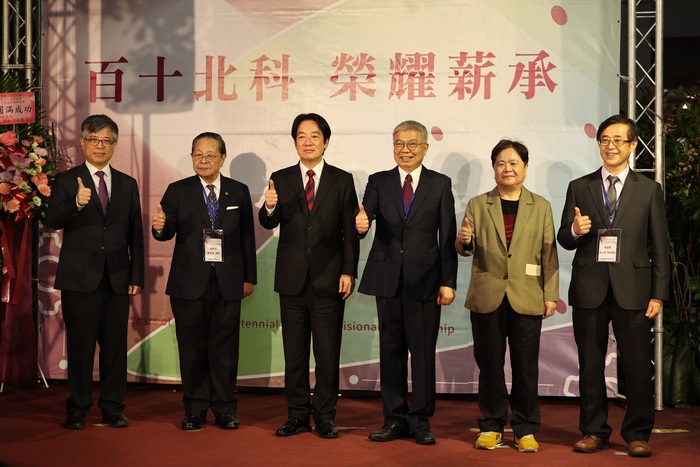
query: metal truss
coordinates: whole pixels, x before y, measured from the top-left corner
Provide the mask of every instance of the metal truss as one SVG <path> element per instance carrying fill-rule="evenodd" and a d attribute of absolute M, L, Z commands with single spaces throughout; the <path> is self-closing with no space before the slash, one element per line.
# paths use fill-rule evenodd
<path fill-rule="evenodd" d="M 630 157 L 630 166 L 639 172 L 647 173 L 664 187 L 663 96 L 663 0 L 627 0 L 627 23 L 628 27 L 627 48 L 628 52 L 627 75 L 620 74 L 621 79 L 627 83 L 628 116 L 636 121 L 642 130 L 636 152 Z M 41 39 L 42 0 L 2 0 L 2 34 L 0 71 L 13 70 L 23 74 L 36 91 L 42 91 L 41 56 Z M 655 409 L 663 410 L 662 394 L 663 320 L 661 315 L 656 318 L 654 329 L 655 394 Z M 44 0 L 50 14 L 54 15 L 75 9 L 75 0 Z M 71 85 L 57 81 L 48 85 L 60 92 L 61 88 Z M 63 34 L 74 28 L 76 24 L 62 24 Z M 37 100 L 41 100 L 41 92 L 37 92 Z"/>
<path fill-rule="evenodd" d="M 646 173 L 660 184 L 665 191 L 665 170 L 663 124 L 663 0 L 628 0 L 627 17 L 628 30 L 627 45 L 628 52 L 627 75 L 620 78 L 627 82 L 627 94 L 628 116 L 636 121 L 640 129 L 639 142 L 635 152 L 630 157 L 629 165 L 638 172 Z M 656 317 L 653 329 L 655 385 L 655 410 L 663 410 L 663 309 L 661 314 Z"/>
<path fill-rule="evenodd" d="M 2 0 L 2 34 L 0 71 L 7 72 L 15 69 L 19 75 L 23 74 L 26 80 L 38 91 L 41 87 L 41 75 L 40 71 L 41 57 L 41 0 Z"/>

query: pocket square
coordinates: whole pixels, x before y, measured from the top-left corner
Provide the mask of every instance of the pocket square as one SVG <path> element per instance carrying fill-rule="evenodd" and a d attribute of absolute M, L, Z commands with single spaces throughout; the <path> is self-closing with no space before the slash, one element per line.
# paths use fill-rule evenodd
<path fill-rule="evenodd" d="M 240 207 L 238 206 L 228 206 L 227 205 L 226 210 L 232 210 L 237 209 Z"/>

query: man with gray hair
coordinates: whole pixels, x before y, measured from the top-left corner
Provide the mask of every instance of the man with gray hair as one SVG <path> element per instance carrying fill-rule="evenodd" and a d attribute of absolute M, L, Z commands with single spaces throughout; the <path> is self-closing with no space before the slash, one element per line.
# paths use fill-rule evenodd
<path fill-rule="evenodd" d="M 48 224 L 52 229 L 63 230 L 63 239 L 54 287 L 61 290 L 62 312 L 67 334 L 68 380 L 71 393 L 67 401 L 67 416 L 65 424 L 66 429 L 84 429 L 86 413 L 92 405 L 92 378 L 95 347 L 99 343 L 99 353 L 101 390 L 98 404 L 102 412 L 102 423 L 115 428 L 127 427 L 129 423 L 123 412 L 123 399 L 126 389 L 126 364 L 129 297 L 138 294 L 144 283 L 144 244 L 138 186 L 135 179 L 111 167 L 110 162 L 118 142 L 118 126 L 112 119 L 104 115 L 93 115 L 82 121 L 80 142 L 85 158 L 84 163 L 58 175 L 55 180 L 48 208 Z"/>
<path fill-rule="evenodd" d="M 363 200 L 356 218 L 356 229 L 361 239 L 365 237 L 372 223 L 376 220 L 376 231 L 358 292 L 376 296 L 380 334 L 380 371 L 384 418 L 384 427 L 368 435 L 371 440 L 381 442 L 412 436 L 418 444 L 427 445 L 436 443 L 428 422 L 435 409 L 435 351 L 439 328 L 441 305 L 451 305 L 455 296 L 457 265 L 457 254 L 452 246 L 456 237 L 456 222 L 450 178 L 424 167 L 422 163 L 429 147 L 427 129 L 417 121 L 404 121 L 393 132 L 393 152 L 397 167 L 370 175 Z M 412 382 L 412 408 L 408 403 L 408 352 L 411 356 Z"/>

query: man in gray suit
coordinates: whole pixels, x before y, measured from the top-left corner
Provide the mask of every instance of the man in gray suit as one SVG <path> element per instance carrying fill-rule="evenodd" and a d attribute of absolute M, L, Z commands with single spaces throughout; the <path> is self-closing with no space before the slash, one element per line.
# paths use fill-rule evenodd
<path fill-rule="evenodd" d="M 659 184 L 632 171 L 627 162 L 638 143 L 638 129 L 634 121 L 621 115 L 614 115 L 600 124 L 597 135 L 603 167 L 570 183 L 557 238 L 563 248 L 576 251 L 572 266 L 572 275 L 569 292 L 569 302 L 573 309 L 573 328 L 579 356 L 581 409 L 579 427 L 584 438 L 574 445 L 574 451 L 588 453 L 609 448 L 609 439 L 612 429 L 607 422 L 607 401 L 604 371 L 608 337 L 608 327 L 611 320 L 622 360 L 622 368 L 627 379 L 627 410 L 621 428 L 622 437 L 628 443 L 627 450 L 631 457 L 650 457 L 651 449 L 647 443 L 654 423 L 651 335 L 652 320 L 661 312 L 662 301 L 668 299 L 669 277 L 669 240 L 662 189 Z"/>

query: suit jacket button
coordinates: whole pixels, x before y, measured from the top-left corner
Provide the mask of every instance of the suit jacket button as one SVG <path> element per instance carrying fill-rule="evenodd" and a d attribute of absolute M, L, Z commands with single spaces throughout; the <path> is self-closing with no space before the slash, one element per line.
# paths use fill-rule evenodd
<path fill-rule="evenodd" d="M 504 280 L 507 280 L 508 278 L 508 274 L 504 274 L 503 277 Z"/>
<path fill-rule="evenodd" d="M 306 250 L 306 254 L 309 255 L 311 252 L 311 248 L 307 248 Z"/>
<path fill-rule="evenodd" d="M 403 254 L 404 253 L 404 249 L 402 247 L 400 250 L 401 251 L 399 252 Z"/>

